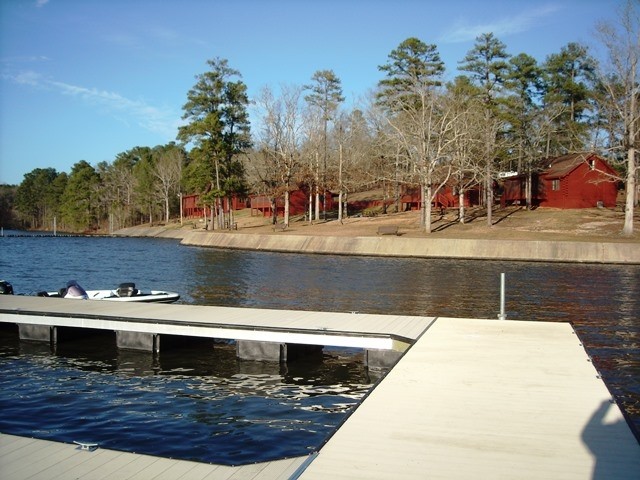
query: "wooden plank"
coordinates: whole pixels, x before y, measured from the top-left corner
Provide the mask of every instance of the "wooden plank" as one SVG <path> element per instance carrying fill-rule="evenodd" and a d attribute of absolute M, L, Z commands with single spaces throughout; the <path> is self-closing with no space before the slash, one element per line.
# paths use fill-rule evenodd
<path fill-rule="evenodd" d="M 295 457 L 297 458 L 285 459 L 268 463 L 257 478 L 261 480 L 288 480 L 291 476 L 298 468 L 301 465 L 306 461 L 308 457 Z"/>
<path fill-rule="evenodd" d="M 162 459 L 158 457 L 147 455 L 134 454 L 129 452 L 123 452 L 123 455 L 131 459 L 132 461 L 126 463 L 112 473 L 108 478 L 119 478 L 123 480 L 127 480 L 135 478 L 148 478 L 152 478 L 163 470 L 157 466 Z"/>
<path fill-rule="evenodd" d="M 135 460 L 134 465 L 138 471 L 134 473 L 128 472 L 121 478 L 129 480 L 145 480 L 151 478 L 173 478 L 166 476 L 167 472 L 175 468 L 177 469 L 176 472 L 184 472 L 185 467 L 188 470 L 192 468 L 191 462 L 177 461 L 173 459 L 154 457 L 142 455 Z M 143 458 L 146 460 L 144 468 L 138 468 L 138 464 Z"/>
<path fill-rule="evenodd" d="M 85 480 L 146 480 L 152 478 L 156 479 L 187 480 L 233 480 L 249 479 L 272 480 L 288 479 L 291 473 L 307 458 L 301 457 L 234 467 L 171 459 L 98 448 L 93 451 L 81 450 L 74 445 L 3 434 L 0 434 L 0 445 L 6 448 L 0 454 L 0 479 L 5 480 L 64 480 L 72 478 L 81 478 Z M 19 445 L 11 450 L 5 447 Z"/>
<path fill-rule="evenodd" d="M 36 444 L 32 443 L 22 449 L 12 452 L 20 455 L 15 455 L 11 454 L 2 456 L 2 475 L 8 477 L 18 476 L 22 478 L 29 478 L 57 465 L 73 456 L 73 451 L 69 449 L 69 445 L 52 442 L 45 442 L 41 444 Z"/>
<path fill-rule="evenodd" d="M 25 447 L 32 443 L 39 441 L 32 438 L 26 437 L 22 437 L 10 435 L 4 435 L 0 434 L 0 457 L 8 454 L 14 451 Z"/>
<path fill-rule="evenodd" d="M 438 320 L 389 373 L 326 444 L 302 475 L 301 479 L 356 479 L 411 478 L 460 479 L 464 478 L 521 479 L 557 478 L 586 479 L 598 472 L 597 478 L 632 479 L 640 472 L 640 448 L 617 406 L 610 403 L 610 395 L 568 324 L 555 323 L 453 319 Z"/>
<path fill-rule="evenodd" d="M 416 339 L 434 319 L 427 317 L 296 311 L 184 305 L 161 305 L 90 301 L 74 301 L 35 297 L 8 297 L 0 306 L 0 321 L 5 322 L 90 328 L 151 333 L 284 343 L 344 346 L 379 349 L 393 349 L 394 345 L 390 338 Z"/>
<path fill-rule="evenodd" d="M 75 465 L 61 462 L 57 468 L 45 471 L 36 477 L 28 480 L 65 480 L 71 478 L 77 478 L 86 479 L 90 478 L 98 472 L 101 472 L 104 465 L 113 460 L 122 453 L 103 449 L 99 449 L 92 452 L 86 452 L 78 451 Z"/>

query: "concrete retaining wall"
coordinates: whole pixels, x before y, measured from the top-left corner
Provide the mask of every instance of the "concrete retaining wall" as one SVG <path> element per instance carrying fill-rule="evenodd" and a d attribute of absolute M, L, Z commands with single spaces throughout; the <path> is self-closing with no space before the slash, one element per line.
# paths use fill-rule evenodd
<path fill-rule="evenodd" d="M 288 235 L 284 234 L 270 235 L 194 231 L 185 233 L 181 243 L 185 245 L 235 249 L 346 255 L 415 257 L 432 258 L 456 258 L 558 262 L 603 263 L 617 263 L 640 264 L 640 243 L 590 242 L 569 242 L 547 241 L 452 239 L 430 238 L 409 238 L 384 236 L 376 237 L 343 237 Z"/>
<path fill-rule="evenodd" d="M 134 237 L 146 237 L 169 238 L 174 238 L 179 239 L 183 238 L 188 230 L 177 228 L 156 227 L 142 226 L 137 227 L 130 227 L 116 231 L 113 234 L 117 236 Z"/>

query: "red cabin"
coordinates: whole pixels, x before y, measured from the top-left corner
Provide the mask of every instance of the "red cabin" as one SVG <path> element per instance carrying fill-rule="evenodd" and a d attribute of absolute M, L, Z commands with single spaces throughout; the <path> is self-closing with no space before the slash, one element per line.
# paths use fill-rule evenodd
<path fill-rule="evenodd" d="M 190 195 L 182 195 L 182 213 L 185 218 L 201 218 L 210 215 L 210 207 L 201 205 L 199 200 L 200 196 L 199 194 L 192 194 Z M 248 204 L 248 199 L 241 199 L 234 196 L 231 199 L 231 205 L 228 198 L 223 198 L 224 206 L 224 211 L 227 212 L 231 209 L 235 211 L 247 208 Z"/>
<path fill-rule="evenodd" d="M 304 214 L 308 211 L 309 201 L 309 194 L 305 190 L 299 189 L 289 193 L 289 211 L 290 215 L 300 215 Z M 266 217 L 270 217 L 272 215 L 270 198 L 266 195 L 255 195 L 250 198 L 251 213 L 253 217 L 259 213 Z M 276 199 L 276 205 L 278 217 L 284 215 L 284 198 L 280 197 Z M 331 211 L 335 207 L 332 194 L 326 190 L 326 210 Z M 320 202 L 323 202 L 323 198 L 321 195 Z"/>
<path fill-rule="evenodd" d="M 616 204 L 618 186 L 613 177 L 618 175 L 608 164 L 605 160 L 593 153 L 579 153 L 565 155 L 551 160 L 546 170 L 532 175 L 532 205 L 567 209 L 578 208 L 605 207 L 613 208 Z M 504 180 L 504 192 L 501 199 L 502 206 L 512 204 L 524 204 L 526 200 L 525 190 L 526 184 L 526 175 L 518 175 Z"/>
<path fill-rule="evenodd" d="M 436 194 L 432 203 L 433 207 L 440 208 L 455 208 L 459 207 L 459 201 L 460 197 L 456 188 L 445 185 Z M 401 197 L 402 208 L 404 211 L 421 209 L 422 201 L 420 187 L 405 188 Z M 479 204 L 479 188 L 475 186 L 466 190 L 464 194 L 464 206 L 469 207 L 474 206 Z"/>

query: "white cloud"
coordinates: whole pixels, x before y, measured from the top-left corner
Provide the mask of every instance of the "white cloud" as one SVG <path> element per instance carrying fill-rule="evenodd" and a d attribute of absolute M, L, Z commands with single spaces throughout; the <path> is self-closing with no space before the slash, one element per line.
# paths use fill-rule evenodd
<path fill-rule="evenodd" d="M 0 77 L 20 85 L 43 90 L 52 90 L 64 95 L 70 96 L 78 99 L 84 104 L 98 109 L 101 113 L 109 115 L 128 125 L 135 124 L 144 129 L 168 139 L 175 139 L 181 116 L 168 107 L 157 107 L 149 104 L 142 100 L 133 100 L 123 96 L 118 93 L 100 89 L 84 87 L 47 79 L 37 72 L 30 70 L 12 74 L 4 74 Z"/>
<path fill-rule="evenodd" d="M 36 0 L 36 6 L 37 8 L 41 8 L 42 7 L 48 3 L 49 3 L 49 0 Z"/>
<path fill-rule="evenodd" d="M 132 121 L 150 132 L 159 134 L 167 138 L 174 138 L 177 132 L 176 115 L 168 108 L 158 108 L 140 100 L 132 100 L 114 92 L 92 88 L 88 88 L 50 80 L 49 84 L 63 94 L 79 98 L 86 104 L 96 106 L 127 124 Z"/>
<path fill-rule="evenodd" d="M 14 82 L 23 85 L 39 86 L 41 80 L 41 76 L 39 73 L 31 71 L 25 71 L 13 76 L 12 79 Z"/>
<path fill-rule="evenodd" d="M 463 21 L 457 22 L 451 30 L 443 35 L 441 40 L 446 43 L 457 43 L 475 40 L 480 35 L 484 33 L 492 33 L 497 37 L 504 37 L 513 34 L 524 32 L 529 30 L 536 26 L 541 20 L 557 12 L 561 8 L 557 6 L 549 4 L 535 9 L 525 11 L 517 15 L 508 17 L 504 17 L 493 22 L 481 24 L 473 24 Z"/>

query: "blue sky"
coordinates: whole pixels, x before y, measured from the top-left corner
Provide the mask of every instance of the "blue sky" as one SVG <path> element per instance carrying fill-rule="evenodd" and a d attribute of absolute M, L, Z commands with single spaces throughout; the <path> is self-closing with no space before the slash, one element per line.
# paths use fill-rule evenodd
<path fill-rule="evenodd" d="M 265 86 L 306 85 L 317 70 L 332 69 L 341 80 L 344 94 L 349 103 L 357 102 L 382 79 L 378 67 L 401 41 L 412 36 L 436 45 L 447 67 L 447 77 L 455 77 L 457 64 L 473 46 L 476 35 L 491 31 L 506 45 L 509 54 L 528 53 L 541 61 L 572 41 L 591 43 L 597 20 L 612 21 L 623 0 L 444 0 L 227 0 L 1 0 L 0 5 L 0 183 L 19 184 L 25 174 L 36 168 L 52 167 L 61 172 L 69 172 L 74 164 L 82 159 L 94 165 L 102 161 L 112 162 L 117 154 L 138 146 L 154 146 L 175 140 L 188 90 L 195 84 L 195 76 L 207 70 L 206 60 L 217 57 L 228 59 L 230 66 L 240 71 L 252 97 Z"/>

